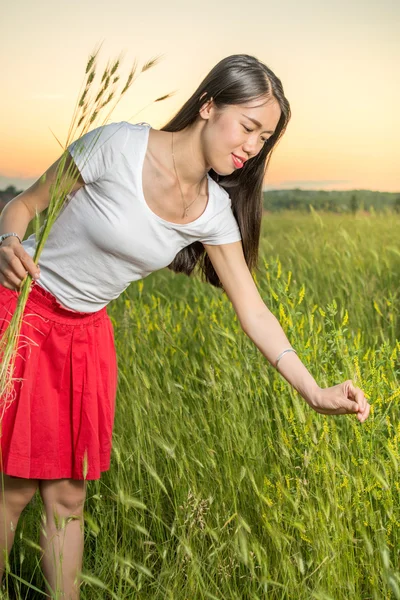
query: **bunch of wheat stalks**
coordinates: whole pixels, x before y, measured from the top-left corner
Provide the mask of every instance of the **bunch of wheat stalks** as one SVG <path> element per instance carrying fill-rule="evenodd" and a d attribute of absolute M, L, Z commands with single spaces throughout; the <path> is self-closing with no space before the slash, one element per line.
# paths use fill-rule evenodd
<path fill-rule="evenodd" d="M 140 75 L 155 66 L 159 62 L 159 57 L 154 58 L 145 63 L 139 71 L 135 60 L 124 86 L 121 88 L 119 71 L 121 63 L 120 58 L 108 62 L 101 77 L 100 83 L 95 84 L 99 47 L 90 56 L 86 66 L 83 84 L 79 94 L 65 144 L 63 144 L 56 138 L 64 152 L 60 158 L 55 179 L 50 188 L 50 200 L 45 220 L 42 225 L 38 214 L 35 219 L 36 249 L 33 259 L 38 264 L 41 253 L 54 223 L 60 213 L 66 198 L 79 177 L 79 172 L 75 164 L 69 157 L 68 147 L 73 140 L 81 137 L 91 129 L 105 124 L 121 99 Z M 14 374 L 15 360 L 22 346 L 33 342 L 20 334 L 26 304 L 31 287 L 32 279 L 28 273 L 20 288 L 17 305 L 10 321 L 0 340 L 0 424 L 5 411 L 13 400 L 15 394 L 14 387 L 15 379 Z M 159 102 L 169 98 L 170 93 L 153 100 Z M 90 146 L 90 154 L 95 148 L 99 135 Z M 90 157 L 87 148 L 81 148 L 85 150 L 85 161 Z"/>

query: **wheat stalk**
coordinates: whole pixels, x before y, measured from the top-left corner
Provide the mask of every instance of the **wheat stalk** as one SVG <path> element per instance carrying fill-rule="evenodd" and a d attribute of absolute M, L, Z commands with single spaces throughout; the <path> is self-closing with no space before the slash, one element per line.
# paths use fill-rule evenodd
<path fill-rule="evenodd" d="M 41 227 L 38 214 L 35 219 L 35 227 L 37 244 L 33 260 L 37 264 L 52 227 L 60 212 L 67 196 L 79 177 L 79 172 L 74 162 L 69 159 L 68 147 L 73 140 L 79 138 L 93 128 L 105 124 L 122 98 L 127 92 L 137 78 L 137 62 L 135 61 L 120 91 L 121 79 L 119 72 L 121 64 L 121 56 L 114 60 L 108 62 L 102 74 L 99 84 L 95 87 L 96 76 L 98 69 L 97 62 L 100 46 L 88 58 L 85 70 L 85 77 L 78 96 L 69 128 L 65 146 L 56 138 L 63 150 L 59 163 L 55 180 L 50 189 L 50 199 L 45 220 Z M 0 423 L 6 409 L 14 399 L 15 395 L 14 385 L 15 381 L 14 373 L 15 363 L 22 344 L 33 343 L 28 338 L 21 339 L 21 331 L 26 303 L 30 292 L 32 279 L 28 274 L 20 288 L 16 308 L 0 340 Z M 139 74 L 148 71 L 159 62 L 159 56 L 145 63 Z M 158 102 L 168 98 L 170 93 L 155 100 Z M 89 150 L 93 151 L 94 143 Z"/>

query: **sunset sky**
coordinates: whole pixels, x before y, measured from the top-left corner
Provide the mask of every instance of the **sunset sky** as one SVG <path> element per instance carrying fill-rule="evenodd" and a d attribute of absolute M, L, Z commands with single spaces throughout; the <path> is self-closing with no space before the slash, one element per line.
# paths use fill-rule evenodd
<path fill-rule="evenodd" d="M 64 143 L 89 54 L 102 41 L 98 65 L 104 69 L 107 60 L 124 53 L 123 65 L 126 75 L 135 57 L 142 64 L 155 55 L 164 55 L 160 64 L 141 76 L 117 108 L 111 120 L 146 121 L 156 128 L 161 126 L 184 102 L 215 63 L 227 55 L 239 53 L 253 54 L 268 65 L 281 79 L 292 109 L 292 120 L 272 159 L 266 186 L 274 189 L 300 187 L 307 189 L 365 189 L 400 192 L 400 2 L 396 0 L 324 0 L 240 1 L 204 0 L 196 2 L 178 0 L 135 3 L 131 0 L 114 0 L 108 3 L 89 0 L 58 2 L 51 0 L 16 0 L 3 5 L 0 12 L 0 190 L 11 184 L 25 189 L 60 155 L 60 148 L 51 131 Z M 147 107 L 155 98 L 171 91 L 177 91 L 170 100 Z"/>

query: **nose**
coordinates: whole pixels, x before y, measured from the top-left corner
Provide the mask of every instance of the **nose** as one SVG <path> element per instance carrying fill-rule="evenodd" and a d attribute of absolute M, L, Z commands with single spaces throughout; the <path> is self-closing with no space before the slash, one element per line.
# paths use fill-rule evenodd
<path fill-rule="evenodd" d="M 258 153 L 259 147 L 258 149 L 257 137 L 253 136 L 250 136 L 245 142 L 242 146 L 243 151 L 248 155 L 248 159 L 254 156 Z"/>

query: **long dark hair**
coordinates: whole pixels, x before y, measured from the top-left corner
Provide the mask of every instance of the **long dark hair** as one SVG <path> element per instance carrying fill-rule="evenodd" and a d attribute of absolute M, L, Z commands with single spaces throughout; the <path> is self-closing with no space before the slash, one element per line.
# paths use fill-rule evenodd
<path fill-rule="evenodd" d="M 285 130 L 290 118 L 290 106 L 285 96 L 281 82 L 269 68 L 253 56 L 245 55 L 233 55 L 223 59 L 214 67 L 179 111 L 161 130 L 172 132 L 179 131 L 193 124 L 198 117 L 200 109 L 211 98 L 218 109 L 228 105 L 241 104 L 259 98 L 274 98 L 279 103 L 281 115 L 274 134 L 267 140 L 258 154 L 246 162 L 243 168 L 225 176 L 220 176 L 212 170 L 208 173 L 220 186 L 228 191 L 232 202 L 232 209 L 240 229 L 245 259 L 250 271 L 257 267 L 262 213 L 262 190 L 263 180 L 271 157 L 272 151 Z M 195 242 L 179 252 L 169 267 L 173 271 L 190 275 L 197 265 L 201 269 L 204 279 L 216 287 L 223 287 L 201 242 Z"/>

